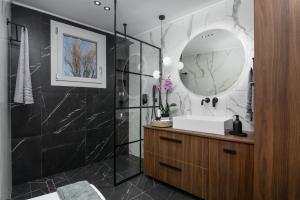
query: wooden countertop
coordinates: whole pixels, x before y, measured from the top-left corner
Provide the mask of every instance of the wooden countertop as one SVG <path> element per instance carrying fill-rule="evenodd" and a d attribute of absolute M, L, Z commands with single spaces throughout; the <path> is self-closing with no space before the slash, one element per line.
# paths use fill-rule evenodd
<path fill-rule="evenodd" d="M 184 130 L 171 128 L 162 128 L 154 127 L 150 125 L 146 125 L 143 127 L 150 129 L 157 130 L 161 130 L 176 133 L 190 135 L 195 136 L 208 138 L 220 140 L 236 142 L 249 144 L 253 144 L 254 146 L 254 133 L 252 132 L 245 132 L 249 135 L 246 137 L 240 137 L 227 134 L 226 135 L 222 135 L 206 133 L 191 131 Z"/>

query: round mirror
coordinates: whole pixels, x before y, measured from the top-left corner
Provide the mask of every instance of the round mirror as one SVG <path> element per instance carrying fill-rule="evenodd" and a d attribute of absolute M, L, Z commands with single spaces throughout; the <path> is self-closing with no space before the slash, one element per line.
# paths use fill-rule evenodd
<path fill-rule="evenodd" d="M 203 32 L 190 41 L 183 51 L 181 57 L 184 67 L 180 72 L 180 77 L 183 84 L 193 93 L 204 96 L 210 96 L 219 94 L 231 88 L 239 78 L 242 72 L 245 58 L 243 45 L 239 39 L 232 33 L 226 30 L 216 29 Z"/>

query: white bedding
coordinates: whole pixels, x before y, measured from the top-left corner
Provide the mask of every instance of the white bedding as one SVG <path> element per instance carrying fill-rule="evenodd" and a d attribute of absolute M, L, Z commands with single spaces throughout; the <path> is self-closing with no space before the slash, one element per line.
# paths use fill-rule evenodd
<path fill-rule="evenodd" d="M 59 196 L 58 196 L 57 192 L 53 192 L 55 193 L 52 193 L 38 197 L 36 197 L 28 200 L 60 200 Z M 102 200 L 106 200 L 104 196 L 101 193 L 94 185 L 90 184 L 91 186 L 96 192 Z"/>

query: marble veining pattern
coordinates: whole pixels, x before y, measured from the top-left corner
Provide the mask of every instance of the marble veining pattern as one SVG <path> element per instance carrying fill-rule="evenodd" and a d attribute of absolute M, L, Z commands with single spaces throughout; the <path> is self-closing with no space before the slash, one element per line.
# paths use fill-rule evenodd
<path fill-rule="evenodd" d="M 107 35 L 107 65 L 109 66 L 107 70 L 107 89 L 63 87 L 53 87 L 50 83 L 50 66 L 51 61 L 50 42 L 50 19 L 61 20 L 55 17 L 25 8 L 17 5 L 12 5 L 12 20 L 17 23 L 25 25 L 29 29 L 30 61 L 30 67 L 35 104 L 31 105 L 23 105 L 10 102 L 12 134 L 12 144 L 11 148 L 12 158 L 12 169 L 13 185 L 18 184 L 68 170 L 80 167 L 93 162 L 98 162 L 112 157 L 113 147 L 114 114 L 113 113 L 114 81 L 113 55 L 114 37 L 111 35 Z M 19 51 L 19 45 L 14 43 L 10 45 L 11 57 L 11 66 L 9 72 L 10 86 L 10 99 L 13 98 L 16 79 Z M 86 28 L 67 21 L 63 20 L 64 23 Z"/>
<path fill-rule="evenodd" d="M 242 0 L 234 0 L 233 6 L 232 9 L 232 17 L 235 23 L 235 27 L 236 26 L 240 28 L 244 31 L 246 32 L 247 31 L 245 27 L 240 23 L 238 15 L 239 9 L 242 3 Z"/>
<path fill-rule="evenodd" d="M 22 145 L 22 142 L 23 144 L 26 140 L 26 138 L 23 138 L 22 140 L 17 143 L 18 144 L 14 146 L 11 151 L 12 153 L 16 151 L 14 150 L 17 150 L 20 145 Z"/>
<path fill-rule="evenodd" d="M 99 161 L 112 157 L 113 139 L 112 135 L 113 125 L 113 105 L 111 98 L 101 101 L 106 96 L 113 97 L 113 69 L 108 72 L 108 89 L 104 91 L 89 89 L 74 89 L 59 87 L 51 87 L 49 74 L 50 62 L 49 30 L 49 16 L 30 11 L 16 6 L 14 12 L 13 21 L 24 24 L 28 23 L 29 31 L 38 30 L 31 34 L 37 42 L 32 44 L 31 60 L 34 95 L 37 100 L 37 104 L 30 106 L 18 106 L 11 103 L 12 115 L 12 123 L 18 122 L 19 126 L 13 133 L 12 143 L 13 157 L 13 166 L 20 166 L 20 168 L 13 169 L 15 176 L 20 176 L 14 182 L 21 182 L 27 179 L 31 180 L 54 172 L 69 170 L 65 168 L 69 166 L 73 168 L 79 167 L 91 162 Z M 169 56 L 174 60 L 178 60 L 182 50 L 187 42 L 206 27 L 214 23 L 224 24 L 242 36 L 246 40 L 247 57 L 246 62 L 248 68 L 252 64 L 248 61 L 252 59 L 253 41 L 249 42 L 247 36 L 251 35 L 248 29 L 242 31 L 235 24 L 234 15 L 238 20 L 245 12 L 241 9 L 248 6 L 241 6 L 248 1 L 232 1 L 226 0 L 197 13 L 170 24 L 164 25 L 162 46 L 164 55 Z M 208 106 L 203 107 L 199 105 L 202 98 L 189 93 L 179 81 L 178 71 L 173 69 L 165 69 L 164 74 L 174 79 L 175 89 L 169 100 L 179 105 L 174 114 L 198 114 L 225 115 L 230 116 L 236 113 L 244 116 L 244 98 L 240 101 L 242 106 L 235 104 L 228 96 L 220 97 L 220 102 L 215 109 Z M 123 199 L 173 199 L 182 194 L 173 191 L 164 185 L 164 195 L 156 194 L 156 187 L 149 187 L 149 193 L 139 189 L 132 181 L 115 188 L 105 180 L 113 178 L 108 175 L 100 178 L 102 180 L 94 184 L 99 187 L 112 199 L 120 193 Z M 53 180 L 39 181 L 45 185 L 62 184 L 69 183 L 75 180 L 80 180 L 77 175 L 67 172 Z M 152 44 L 160 44 L 160 30 L 159 28 L 139 37 Z M 236 91 L 235 98 L 246 93 L 247 81 L 245 75 Z M 27 190 L 23 196 L 31 197 L 39 194 L 43 194 L 44 190 L 51 191 L 54 186 L 35 190 Z M 14 87 L 15 78 L 13 75 L 17 67 L 13 67 L 11 76 L 11 92 Z M 30 168 L 22 168 L 22 162 L 31 163 Z M 93 167 L 89 170 L 85 169 L 84 173 L 95 172 Z M 18 53 L 18 48 L 13 46 L 12 53 Z M 128 135 L 122 135 L 122 141 L 128 140 Z M 32 183 L 24 187 L 34 188 L 36 184 Z M 112 54 L 113 46 L 109 48 L 108 57 Z M 246 28 L 244 21 L 239 20 L 239 24 Z M 57 154 L 61 154 L 60 160 L 54 160 Z M 226 13 L 233 13 L 229 20 Z M 142 119 L 148 121 L 148 113 Z M 127 120 L 118 126 L 127 125 Z M 63 162 L 70 157 L 74 157 L 68 162 Z M 16 61 L 12 61 L 12 66 L 16 66 Z M 41 168 L 49 164 L 50 168 Z M 62 165 L 53 166 L 54 162 Z M 110 174 L 111 167 L 106 174 Z M 224 4 L 229 5 L 228 10 Z M 137 195 L 130 196 L 129 193 Z M 101 169 L 107 166 L 103 165 Z M 32 172 L 38 174 L 30 174 Z M 72 99 L 76 102 L 70 101 Z"/>
<path fill-rule="evenodd" d="M 247 120 L 245 120 L 246 110 L 246 105 L 247 101 L 244 97 L 247 93 L 248 87 L 248 76 L 250 68 L 253 67 L 252 59 L 254 55 L 254 36 L 253 32 L 254 22 L 254 11 L 250 9 L 253 8 L 253 0 L 246 1 L 244 0 L 225 0 L 174 21 L 169 24 L 165 24 L 164 27 L 171 27 L 164 36 L 165 44 L 162 45 L 164 56 L 170 57 L 173 61 L 172 66 L 163 68 L 163 73 L 165 77 L 169 77 L 173 80 L 175 87 L 172 94 L 170 96 L 170 102 L 174 102 L 178 105 L 175 111 L 173 109 L 173 116 L 191 113 L 195 115 L 225 116 L 230 117 L 234 114 L 240 114 L 245 130 L 249 131 L 253 131 L 253 124 Z M 236 85 L 231 91 L 221 95 L 216 95 L 219 99 L 217 105 L 214 109 L 211 104 L 203 106 L 201 106 L 201 101 L 205 96 L 196 95 L 188 91 L 181 82 L 179 72 L 176 67 L 176 62 L 179 61 L 181 53 L 190 40 L 208 29 L 223 29 L 234 32 L 235 34 L 241 41 L 245 50 L 245 64 L 241 76 Z M 157 28 L 137 36 L 139 39 L 148 41 L 151 34 L 151 43 L 160 44 L 160 27 Z M 230 96 L 230 95 L 234 95 L 240 105 L 235 104 Z M 200 69 L 199 75 L 202 76 L 204 71 Z M 189 95 L 189 101 L 185 98 L 188 93 Z M 243 97 L 244 98 L 238 98 L 237 94 Z M 190 106 L 189 104 L 185 102 L 190 102 Z"/>
<path fill-rule="evenodd" d="M 187 94 L 184 96 L 182 96 L 178 93 L 176 93 L 177 96 L 179 100 L 179 104 L 180 114 L 183 115 L 190 115 L 192 114 L 191 101 L 189 94 Z"/>
<path fill-rule="evenodd" d="M 108 200 L 160 200 L 165 199 L 170 200 L 174 199 L 187 200 L 196 200 L 198 198 L 162 183 L 155 180 L 142 174 L 135 178 L 116 187 L 113 184 L 113 170 L 111 161 L 102 162 L 91 164 L 84 167 L 61 173 L 50 176 L 45 178 L 32 181 L 19 185 L 13 187 L 12 200 L 24 200 L 30 198 L 32 198 L 50 193 L 55 192 L 57 188 L 69 184 L 82 180 L 86 180 L 97 187 L 97 188 L 104 196 Z M 122 177 L 128 173 L 128 167 L 124 166 L 123 171 L 119 171 L 117 174 L 118 177 Z"/>
<path fill-rule="evenodd" d="M 191 38 L 191 36 L 193 29 L 194 15 L 191 15 L 189 22 L 189 26 L 187 32 L 187 36 L 189 41 Z"/>
<path fill-rule="evenodd" d="M 50 111 L 46 118 L 42 121 L 42 125 L 43 125 L 48 122 L 48 121 L 52 116 L 61 106 L 70 96 L 70 94 L 71 96 L 70 91 L 74 89 L 71 89 L 69 90 L 65 93 L 63 98 L 58 103 L 54 108 L 52 111 Z M 44 107 L 44 108 L 46 107 L 45 102 L 43 97 L 42 96 Z"/>
<path fill-rule="evenodd" d="M 151 31 L 149 35 L 150 44 L 154 45 L 153 33 Z"/>
<path fill-rule="evenodd" d="M 163 30 L 161 41 L 161 48 L 163 53 L 165 53 L 166 45 L 166 39 L 168 35 L 170 28 L 171 30 L 172 24 L 169 24 L 168 27 L 165 28 L 165 30 Z M 164 26 L 163 27 L 164 29 Z"/>

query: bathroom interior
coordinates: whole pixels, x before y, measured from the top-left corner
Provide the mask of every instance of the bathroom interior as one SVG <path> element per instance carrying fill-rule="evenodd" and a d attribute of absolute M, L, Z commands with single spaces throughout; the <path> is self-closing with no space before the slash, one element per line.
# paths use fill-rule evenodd
<path fill-rule="evenodd" d="M 300 2 L 295 0 L 69 0 L 1 0 L 0 17 L 0 182 L 0 200 L 165 200 L 190 200 L 194 199 L 217 200 L 300 200 L 300 116 L 300 60 L 298 54 L 300 46 Z"/>

